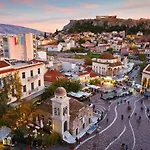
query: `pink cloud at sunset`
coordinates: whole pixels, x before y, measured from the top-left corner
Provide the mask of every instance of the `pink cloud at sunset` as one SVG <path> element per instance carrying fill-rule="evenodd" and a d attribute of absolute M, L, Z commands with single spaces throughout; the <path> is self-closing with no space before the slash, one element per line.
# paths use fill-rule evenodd
<path fill-rule="evenodd" d="M 44 12 L 47 13 L 58 13 L 56 12 L 65 13 L 73 13 L 77 11 L 77 9 L 76 8 L 66 7 L 60 7 L 47 4 L 47 5 L 44 6 L 45 8 Z"/>
<path fill-rule="evenodd" d="M 6 6 L 4 4 L 0 4 L 0 8 L 5 8 Z"/>
<path fill-rule="evenodd" d="M 122 9 L 128 10 L 126 9 L 132 9 L 145 8 L 149 7 L 150 9 L 150 1 L 146 0 L 141 0 L 143 1 L 139 0 L 128 0 L 124 3 L 125 4 L 117 9 L 123 10 Z"/>
<path fill-rule="evenodd" d="M 21 4 L 30 4 L 30 3 L 38 1 L 39 0 L 10 0 L 10 2 Z"/>
<path fill-rule="evenodd" d="M 81 6 L 84 8 L 88 8 L 86 9 L 91 8 L 97 8 L 101 6 L 97 4 L 91 4 L 85 3 L 81 3 Z"/>

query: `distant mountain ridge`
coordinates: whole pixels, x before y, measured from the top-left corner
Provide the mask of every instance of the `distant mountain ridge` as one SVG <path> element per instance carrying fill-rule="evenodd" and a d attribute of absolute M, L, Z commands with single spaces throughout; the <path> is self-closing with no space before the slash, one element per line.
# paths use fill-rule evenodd
<path fill-rule="evenodd" d="M 3 34 L 19 34 L 30 33 L 39 34 L 42 32 L 34 29 L 33 29 L 25 27 L 14 25 L 4 24 L 0 24 L 0 33 Z"/>

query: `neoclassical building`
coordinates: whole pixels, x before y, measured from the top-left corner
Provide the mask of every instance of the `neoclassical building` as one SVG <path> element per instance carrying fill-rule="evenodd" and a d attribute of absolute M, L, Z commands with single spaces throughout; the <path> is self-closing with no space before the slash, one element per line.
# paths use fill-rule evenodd
<path fill-rule="evenodd" d="M 92 70 L 97 73 L 101 75 L 108 76 L 114 76 L 118 75 L 122 72 L 123 66 L 124 66 L 119 57 L 116 57 L 109 53 L 105 53 L 101 55 L 99 59 L 98 57 L 95 61 L 92 62 Z"/>
<path fill-rule="evenodd" d="M 141 84 L 142 86 L 148 89 L 150 88 L 150 64 L 148 64 L 145 68 L 142 73 L 142 77 Z"/>

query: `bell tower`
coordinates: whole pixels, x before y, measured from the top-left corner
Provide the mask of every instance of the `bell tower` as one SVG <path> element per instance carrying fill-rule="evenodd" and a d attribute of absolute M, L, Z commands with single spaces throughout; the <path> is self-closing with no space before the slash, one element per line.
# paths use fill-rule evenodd
<path fill-rule="evenodd" d="M 54 98 L 51 99 L 52 103 L 52 121 L 53 131 L 55 131 L 61 135 L 62 136 L 65 131 L 69 130 L 69 123 L 70 119 L 69 110 L 69 99 L 71 98 L 67 97 L 67 93 L 66 90 L 62 87 L 58 87 L 55 92 L 55 94 Z"/>

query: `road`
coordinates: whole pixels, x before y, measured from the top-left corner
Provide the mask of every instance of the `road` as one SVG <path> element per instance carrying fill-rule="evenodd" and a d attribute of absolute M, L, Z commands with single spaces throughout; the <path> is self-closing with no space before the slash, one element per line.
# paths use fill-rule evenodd
<path fill-rule="evenodd" d="M 150 120 L 147 113 L 147 108 L 150 108 L 150 101 L 146 99 L 144 99 L 142 95 L 137 94 L 135 95 L 129 96 L 125 98 L 120 98 L 117 100 L 113 101 L 110 105 L 106 102 L 100 99 L 98 95 L 97 95 L 92 99 L 92 103 L 94 103 L 97 109 L 101 106 L 108 110 L 108 112 L 104 118 L 104 120 L 99 123 L 99 127 L 100 129 L 99 133 L 95 134 L 91 137 L 90 137 L 75 147 L 79 150 L 120 150 L 120 147 L 123 142 L 128 148 L 128 150 L 148 150 L 150 146 L 149 137 L 150 139 L 150 127 L 149 129 L 150 124 Z M 128 102 L 121 103 L 118 105 L 116 103 L 122 99 L 123 101 L 125 100 L 130 101 L 128 105 Z M 131 110 L 127 110 L 128 106 L 129 105 L 131 106 Z M 123 115 L 123 120 L 121 119 L 121 115 Z M 140 100 L 144 100 L 143 104 Z M 139 120 L 139 116 L 141 116 L 141 120 Z M 141 110 L 141 107 L 143 107 L 143 110 Z M 108 118 L 108 123 L 107 121 Z"/>

